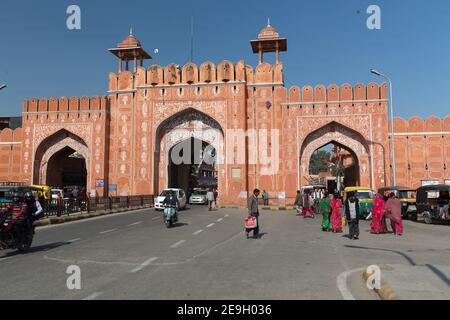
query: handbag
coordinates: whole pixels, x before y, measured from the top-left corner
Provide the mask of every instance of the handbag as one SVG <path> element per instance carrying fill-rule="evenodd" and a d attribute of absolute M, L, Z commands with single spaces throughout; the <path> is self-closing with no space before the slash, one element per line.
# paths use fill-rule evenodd
<path fill-rule="evenodd" d="M 246 218 L 245 223 L 245 228 L 248 229 L 253 229 L 257 228 L 257 218 L 252 216 L 250 216 Z"/>
<path fill-rule="evenodd" d="M 343 217 L 342 218 L 342 226 L 346 226 L 347 224 L 347 220 L 345 216 Z"/>

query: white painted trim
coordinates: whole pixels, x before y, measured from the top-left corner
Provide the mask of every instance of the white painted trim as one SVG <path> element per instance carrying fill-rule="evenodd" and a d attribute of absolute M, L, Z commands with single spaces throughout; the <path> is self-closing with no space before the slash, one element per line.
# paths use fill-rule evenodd
<path fill-rule="evenodd" d="M 137 89 L 156 89 L 167 88 L 194 87 L 192 88 L 199 87 L 215 86 L 232 85 L 245 84 L 248 82 L 244 81 L 230 81 L 226 82 L 212 82 L 208 83 L 202 82 L 189 84 L 185 83 L 173 84 L 168 84 L 148 85 L 144 85 L 136 86 Z"/>
<path fill-rule="evenodd" d="M 313 105 L 334 104 L 347 104 L 368 103 L 375 103 L 388 102 L 388 100 L 386 99 L 368 99 L 364 100 L 350 100 L 330 101 L 325 101 L 305 102 L 290 102 L 280 104 L 283 106 L 298 106 Z"/>
<path fill-rule="evenodd" d="M 450 131 L 439 131 L 437 132 L 415 132 L 397 133 L 393 134 L 396 136 L 421 136 L 440 135 L 450 135 Z M 392 136 L 392 132 L 387 135 Z"/>
<path fill-rule="evenodd" d="M 22 142 L 0 142 L 0 145 L 17 145 L 22 144 Z"/>

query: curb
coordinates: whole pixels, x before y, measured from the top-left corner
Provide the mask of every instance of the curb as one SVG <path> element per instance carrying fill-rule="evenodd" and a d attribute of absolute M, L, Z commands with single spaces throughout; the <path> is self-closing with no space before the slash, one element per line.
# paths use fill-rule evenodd
<path fill-rule="evenodd" d="M 262 206 L 261 209 L 261 210 L 268 211 L 292 211 L 296 209 L 292 206 L 284 206 L 276 207 L 274 206 L 270 207 L 266 207 Z M 240 209 L 245 210 L 248 208 L 241 206 L 219 206 L 219 208 L 224 209 Z"/>
<path fill-rule="evenodd" d="M 108 215 L 113 215 L 118 213 L 138 211 L 138 210 L 149 209 L 153 208 L 152 206 L 150 207 L 140 207 L 129 209 L 117 209 L 110 211 L 99 212 L 91 213 L 84 213 L 74 216 L 52 217 L 41 220 L 34 223 L 34 227 L 39 227 L 51 225 L 57 225 L 77 221 L 90 219 Z"/>
<path fill-rule="evenodd" d="M 400 300 L 399 296 L 398 295 L 395 291 L 389 284 L 385 283 L 382 282 L 380 289 L 374 289 L 374 290 L 382 300 L 392 301 L 395 300 Z M 362 276 L 365 282 L 366 282 L 373 273 L 369 273 L 365 272 L 362 275 Z"/>

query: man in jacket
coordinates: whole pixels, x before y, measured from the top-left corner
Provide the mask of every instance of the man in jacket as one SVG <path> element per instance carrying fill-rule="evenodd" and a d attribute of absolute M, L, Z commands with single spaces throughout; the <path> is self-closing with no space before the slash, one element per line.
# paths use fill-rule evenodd
<path fill-rule="evenodd" d="M 256 189 L 252 192 L 254 193 L 249 197 L 248 202 L 248 214 L 251 216 L 256 218 L 257 226 L 253 230 L 253 237 L 255 238 L 259 238 L 259 214 L 258 201 L 258 197 L 260 193 L 260 189 Z M 249 233 L 247 230 L 246 235 L 248 239 L 249 237 Z"/>
<path fill-rule="evenodd" d="M 345 212 L 346 218 L 348 222 L 349 228 L 349 236 L 348 234 L 349 239 L 355 240 L 359 239 L 359 219 L 358 215 L 359 209 L 359 201 L 356 197 L 354 192 L 352 192 L 348 194 L 348 198 L 345 202 Z"/>

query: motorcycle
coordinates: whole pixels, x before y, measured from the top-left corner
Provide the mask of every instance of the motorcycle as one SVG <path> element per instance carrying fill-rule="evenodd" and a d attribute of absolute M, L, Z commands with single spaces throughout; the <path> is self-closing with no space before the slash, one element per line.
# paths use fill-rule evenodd
<path fill-rule="evenodd" d="M 164 221 L 167 228 L 171 228 L 178 220 L 177 208 L 173 206 L 167 206 L 166 204 L 164 211 Z"/>
<path fill-rule="evenodd" d="M 29 250 L 33 241 L 35 230 L 35 226 L 27 227 L 26 225 L 27 221 L 23 220 L 14 219 L 12 213 L 6 212 L 0 212 L 0 249 L 16 249 L 21 252 L 25 252 Z"/>

